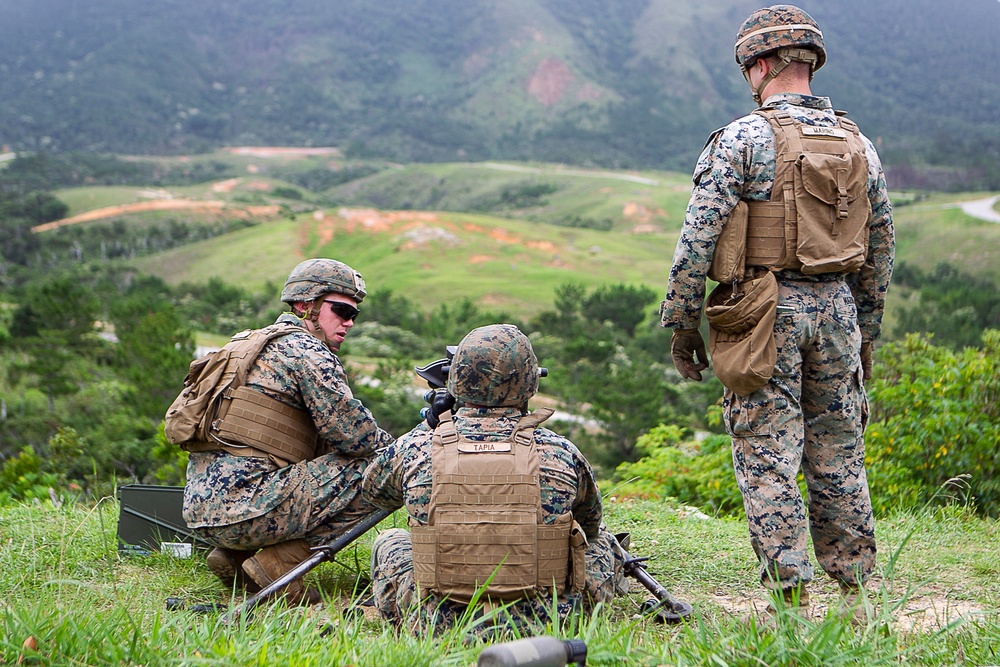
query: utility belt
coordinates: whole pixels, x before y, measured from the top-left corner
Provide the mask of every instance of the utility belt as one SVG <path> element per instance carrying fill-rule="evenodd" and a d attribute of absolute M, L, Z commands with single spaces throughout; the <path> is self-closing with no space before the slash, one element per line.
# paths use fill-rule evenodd
<path fill-rule="evenodd" d="M 790 270 L 783 270 L 775 272 L 775 277 L 780 281 L 805 282 L 816 282 L 820 283 L 837 282 L 842 282 L 845 278 L 847 274 L 839 273 L 805 274 L 798 271 Z"/>
<path fill-rule="evenodd" d="M 201 452 L 224 451 L 235 456 L 268 459 L 276 458 L 264 451 L 254 447 L 244 445 L 232 444 L 225 444 L 213 442 L 193 442 L 185 444 L 184 449 L 189 452 Z"/>

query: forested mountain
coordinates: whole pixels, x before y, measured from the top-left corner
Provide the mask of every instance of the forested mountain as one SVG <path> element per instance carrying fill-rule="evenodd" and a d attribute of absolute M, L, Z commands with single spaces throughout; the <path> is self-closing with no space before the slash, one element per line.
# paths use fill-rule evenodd
<path fill-rule="evenodd" d="M 154 3 L 131 0 L 0 0 L 0 142 L 13 150 L 179 153 L 237 144 L 338 146 L 355 156 L 376 155 L 404 161 L 527 159 L 624 168 L 644 167 L 689 170 L 708 132 L 751 109 L 752 101 L 731 54 L 734 37 L 743 19 L 763 2 L 747 0 L 409 0 L 162 0 Z M 1000 39 L 1000 4 L 994 0 L 878 0 L 800 1 L 823 27 L 830 57 L 813 88 L 847 110 L 880 145 L 897 185 L 1000 188 Z"/>

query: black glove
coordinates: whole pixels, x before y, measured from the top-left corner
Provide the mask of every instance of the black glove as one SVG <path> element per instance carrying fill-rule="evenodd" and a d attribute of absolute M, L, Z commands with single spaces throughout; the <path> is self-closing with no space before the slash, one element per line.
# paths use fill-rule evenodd
<path fill-rule="evenodd" d="M 451 410 L 455 404 L 455 398 L 444 388 L 429 390 L 424 396 L 424 400 L 431 405 L 421 410 L 421 415 L 426 421 L 429 427 L 433 429 L 440 423 L 440 415 L 447 411 Z"/>
<path fill-rule="evenodd" d="M 704 340 L 698 329 L 674 329 L 671 340 L 671 353 L 674 365 L 683 378 L 698 381 L 702 380 L 701 370 L 708 368 L 708 360 Z"/>

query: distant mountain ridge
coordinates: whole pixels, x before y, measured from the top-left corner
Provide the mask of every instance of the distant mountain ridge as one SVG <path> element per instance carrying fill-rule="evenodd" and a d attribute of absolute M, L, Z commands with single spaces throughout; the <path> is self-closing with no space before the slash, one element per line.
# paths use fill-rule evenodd
<path fill-rule="evenodd" d="M 752 109 L 749 93 L 732 57 L 732 42 L 743 19 L 762 3 L 737 0 L 696 3 L 679 0 L 291 0 L 162 0 L 153 4 L 127 0 L 0 1 L 0 142 L 13 150 L 92 151 L 122 153 L 184 153 L 225 145 L 338 146 L 354 157 L 381 156 L 402 161 L 517 159 L 620 168 L 653 168 L 689 171 L 709 131 Z M 932 0 L 804 0 L 800 3 L 823 27 L 830 55 L 813 88 L 847 110 L 879 144 L 898 186 L 909 184 L 1000 188 L 1000 39 L 1000 4 L 994 0 L 966 0 L 959 5 Z"/>

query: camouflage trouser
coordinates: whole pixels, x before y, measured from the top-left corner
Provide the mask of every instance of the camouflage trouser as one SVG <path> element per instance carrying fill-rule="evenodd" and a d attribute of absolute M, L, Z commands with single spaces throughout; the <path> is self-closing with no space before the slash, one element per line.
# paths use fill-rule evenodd
<path fill-rule="evenodd" d="M 265 514 L 249 519 L 226 525 L 200 527 L 192 529 L 198 536 L 215 546 L 241 550 L 250 550 L 295 539 L 304 539 L 312 546 L 328 543 L 348 530 L 376 509 L 360 496 L 361 478 L 369 460 L 362 458 L 350 458 L 329 454 L 312 460 L 300 462 L 263 475 L 263 483 L 257 485 L 257 494 L 267 494 L 271 481 L 275 490 L 280 489 L 282 500 Z M 248 498 L 246 502 L 253 504 L 254 498 Z"/>
<path fill-rule="evenodd" d="M 379 534 L 372 548 L 371 578 L 375 604 L 382 617 L 396 627 L 408 627 L 415 634 L 437 633 L 454 626 L 464 618 L 470 619 L 482 616 L 482 610 L 469 610 L 466 605 L 431 596 L 419 600 L 413 573 L 412 546 L 409 531 L 402 529 L 390 529 Z M 585 555 L 586 579 L 583 593 L 561 597 L 555 605 L 558 616 L 564 619 L 576 609 L 588 609 L 600 602 L 608 603 L 617 592 L 626 592 L 628 588 L 622 573 L 623 558 L 612 535 L 602 526 L 599 536 L 590 542 Z M 542 632 L 552 616 L 553 602 L 552 597 L 515 602 L 498 614 L 497 623 L 524 633 Z"/>
<path fill-rule="evenodd" d="M 863 582 L 872 571 L 876 553 L 873 516 L 864 464 L 863 433 L 869 413 L 860 367 L 860 337 L 854 300 L 844 281 L 821 282 L 781 281 L 775 335 L 778 354 L 774 376 L 764 387 L 743 398 L 725 391 L 725 423 L 732 438 L 735 474 L 743 497 L 753 547 L 760 560 L 762 581 L 767 588 L 787 588 L 812 579 L 813 569 L 807 550 L 808 528 L 819 564 L 831 577 L 848 584 Z M 796 477 L 801 468 L 808 491 L 808 518 Z"/>

